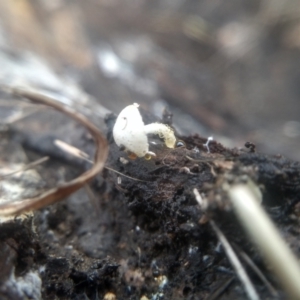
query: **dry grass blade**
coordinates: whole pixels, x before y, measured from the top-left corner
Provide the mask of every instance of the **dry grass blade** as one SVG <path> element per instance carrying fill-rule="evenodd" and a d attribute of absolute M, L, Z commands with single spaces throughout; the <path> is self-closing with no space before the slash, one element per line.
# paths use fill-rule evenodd
<path fill-rule="evenodd" d="M 210 219 L 210 224 L 212 228 L 216 234 L 223 247 L 226 254 L 233 267 L 237 273 L 238 276 L 245 289 L 247 295 L 249 299 L 254 300 L 258 300 L 260 299 L 257 293 L 246 272 L 238 258 L 232 247 L 225 236 L 212 219 L 211 221 Z M 196 188 L 193 190 L 195 197 L 195 198 L 199 205 L 203 210 L 205 210 L 207 205 L 203 200 L 198 190 Z M 214 300 L 214 295 L 211 295 L 213 298 Z"/>
<path fill-rule="evenodd" d="M 300 299 L 300 286 L 299 282 L 300 274 L 300 267 L 297 259 L 280 235 L 274 224 L 260 205 L 260 201 L 253 189 L 253 184 L 247 183 L 249 184 L 239 184 L 232 187 L 228 191 L 230 199 L 233 205 L 234 210 L 246 231 L 256 244 L 271 268 L 277 276 L 283 288 L 289 296 L 289 299 Z"/>
<path fill-rule="evenodd" d="M 234 245 L 238 253 L 242 258 L 257 275 L 266 286 L 273 297 L 278 297 L 278 294 L 274 287 L 271 284 L 267 279 L 262 272 L 249 256 L 243 251 L 238 247 Z"/>
<path fill-rule="evenodd" d="M 245 289 L 245 291 L 249 299 L 253 300 L 257 300 L 260 299 L 257 293 L 246 272 L 234 251 L 224 234 L 221 231 L 215 223 L 215 222 L 211 220 L 210 223 L 217 236 L 221 243 L 224 249 L 226 254 L 237 274 L 239 278 Z"/>
<path fill-rule="evenodd" d="M 25 211 L 38 209 L 61 200 L 68 196 L 82 187 L 99 173 L 103 169 L 108 153 L 108 146 L 106 141 L 99 129 L 83 116 L 69 107 L 62 105 L 52 98 L 44 95 L 37 92 L 13 88 L 8 91 L 17 96 L 23 97 L 33 102 L 50 106 L 72 118 L 87 128 L 93 137 L 96 145 L 94 164 L 91 168 L 80 176 L 66 183 L 61 184 L 57 187 L 52 189 L 37 197 L 16 202 L 6 202 L 0 205 L 0 215 L 14 215 L 22 213 Z"/>
<path fill-rule="evenodd" d="M 143 180 L 132 177 L 128 175 L 122 173 L 109 167 L 105 166 L 104 168 L 115 173 L 127 178 L 131 179 L 135 181 L 144 182 L 151 182 L 149 181 Z"/>
<path fill-rule="evenodd" d="M 25 112 L 21 111 L 17 112 L 14 114 L 9 118 L 5 120 L 5 124 L 12 124 L 21 120 L 31 115 L 36 113 L 42 109 L 40 108 L 36 108 L 36 109 L 29 111 Z"/>
<path fill-rule="evenodd" d="M 93 164 L 93 161 L 90 160 L 88 154 L 75 147 L 68 144 L 60 140 L 55 139 L 54 144 L 62 150 L 72 155 L 87 161 Z"/>
<path fill-rule="evenodd" d="M 229 279 L 223 284 L 215 291 L 210 295 L 206 298 L 204 299 L 207 300 L 214 300 L 219 298 L 226 290 L 232 283 L 234 279 L 234 277 L 233 277 Z"/>
<path fill-rule="evenodd" d="M 46 156 L 39 159 L 26 165 L 18 170 L 5 174 L 0 175 L 0 179 L 3 178 L 5 178 L 11 176 L 20 172 L 24 172 L 25 171 L 33 168 L 41 164 L 49 159 L 50 158 Z"/>
<path fill-rule="evenodd" d="M 60 140 L 55 140 L 54 143 L 57 146 L 62 150 L 69 154 L 84 160 L 88 162 L 93 164 L 93 161 L 90 160 L 88 154 L 85 153 L 79 149 L 64 142 Z M 149 181 L 141 180 L 122 173 L 114 169 L 107 166 L 104 166 L 104 168 L 115 173 L 127 178 L 137 181 L 142 182 L 151 182 Z"/>

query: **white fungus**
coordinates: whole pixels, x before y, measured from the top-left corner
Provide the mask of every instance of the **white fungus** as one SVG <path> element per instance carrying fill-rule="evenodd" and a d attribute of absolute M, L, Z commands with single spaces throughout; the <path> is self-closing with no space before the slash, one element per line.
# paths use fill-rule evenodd
<path fill-rule="evenodd" d="M 213 139 L 213 137 L 208 137 L 207 142 L 204 144 L 203 145 L 207 148 L 207 152 L 210 153 L 209 144 Z"/>
<path fill-rule="evenodd" d="M 148 159 L 156 154 L 150 151 L 149 152 L 148 134 L 157 134 L 161 138 L 163 138 L 165 143 L 168 148 L 175 148 L 176 139 L 173 130 L 168 126 L 164 124 L 156 123 L 145 125 L 142 119 L 142 117 L 138 109 L 139 105 L 135 103 L 126 107 L 122 110 L 117 118 L 116 122 L 113 129 L 113 136 L 116 143 L 119 147 L 125 147 L 125 150 L 129 152 L 134 154 L 139 157 L 144 157 Z"/>

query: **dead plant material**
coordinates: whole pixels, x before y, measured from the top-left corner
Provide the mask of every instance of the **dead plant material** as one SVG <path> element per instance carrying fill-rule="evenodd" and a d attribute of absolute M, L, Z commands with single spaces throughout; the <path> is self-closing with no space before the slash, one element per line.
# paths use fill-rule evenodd
<path fill-rule="evenodd" d="M 84 160 L 88 162 L 93 164 L 93 161 L 90 160 L 88 154 L 75 147 L 68 144 L 60 140 L 55 140 L 54 142 L 56 146 L 58 146 L 60 149 L 69 154 Z M 141 180 L 127 175 L 114 169 L 107 166 L 104 166 L 104 168 L 115 173 L 125 177 L 136 181 L 144 182 L 148 182 L 150 181 Z"/>
<path fill-rule="evenodd" d="M 228 288 L 232 283 L 234 281 L 234 277 L 233 277 L 229 279 L 223 284 L 215 291 L 214 290 L 213 294 L 209 295 L 205 300 L 215 300 L 219 298 Z"/>
<path fill-rule="evenodd" d="M 238 184 L 231 187 L 228 192 L 231 201 L 233 205 L 234 210 L 242 225 L 250 237 L 255 243 L 269 265 L 277 276 L 283 288 L 284 288 L 290 299 L 300 299 L 300 288 L 299 284 L 300 272 L 300 268 L 298 260 L 280 234 L 275 225 L 260 205 L 260 200 L 253 189 L 253 185 L 249 184 Z"/>
<path fill-rule="evenodd" d="M 11 202 L 8 201 L 0 205 L 0 215 L 16 215 L 31 210 L 35 210 L 60 201 L 81 188 L 97 175 L 103 169 L 108 153 L 108 147 L 107 142 L 100 130 L 83 116 L 69 107 L 62 105 L 52 98 L 38 92 L 15 88 L 8 89 L 14 95 L 25 98 L 35 103 L 43 104 L 53 108 L 65 114 L 80 123 L 89 130 L 94 139 L 96 146 L 94 162 L 93 167 L 78 177 L 68 182 L 61 184 L 55 188 L 52 189 L 35 198 L 25 199 L 21 201 Z"/>
<path fill-rule="evenodd" d="M 248 255 L 237 246 L 235 245 L 233 245 L 236 250 L 240 256 L 256 274 L 258 276 L 268 289 L 270 293 L 273 297 L 278 297 L 278 293 L 263 273 Z"/>
<path fill-rule="evenodd" d="M 66 152 L 72 155 L 85 160 L 93 164 L 93 161 L 89 159 L 89 155 L 86 153 L 77 148 L 66 143 L 60 140 L 57 140 L 57 138 L 54 142 L 55 145 L 65 152 Z"/>
<path fill-rule="evenodd" d="M 49 157 L 46 156 L 39 159 L 26 165 L 19 169 L 12 172 L 6 174 L 2 174 L 0 175 L 0 179 L 3 178 L 5 178 L 16 174 L 22 172 L 26 171 L 35 167 L 39 165 L 48 160 L 49 160 Z"/>
<path fill-rule="evenodd" d="M 212 219 L 210 223 L 219 240 L 221 243 L 228 258 L 236 272 L 240 280 L 243 285 L 248 298 L 248 299 L 253 300 L 259 300 L 260 298 L 257 293 L 250 279 L 238 258 L 230 244 L 225 236 Z"/>

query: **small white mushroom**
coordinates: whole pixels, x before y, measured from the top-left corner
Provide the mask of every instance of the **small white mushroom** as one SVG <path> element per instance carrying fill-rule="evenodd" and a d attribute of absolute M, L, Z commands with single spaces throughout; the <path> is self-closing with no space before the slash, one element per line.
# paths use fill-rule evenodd
<path fill-rule="evenodd" d="M 114 140 L 119 147 L 124 146 L 126 149 L 135 154 L 139 157 L 144 157 L 147 153 L 149 148 L 148 139 L 146 134 L 144 130 L 144 123 L 138 109 L 139 105 L 135 103 L 132 105 L 130 105 L 124 108 L 119 115 L 114 126 L 113 131 Z"/>
<path fill-rule="evenodd" d="M 123 146 L 128 151 L 134 154 L 139 157 L 144 157 L 148 159 L 152 156 L 155 156 L 155 153 L 149 151 L 149 146 L 147 134 L 156 134 L 163 138 L 165 143 L 168 148 L 175 148 L 176 139 L 173 130 L 168 126 L 164 124 L 157 123 L 153 123 L 145 126 L 141 115 L 138 109 L 139 105 L 135 102 L 133 105 L 129 105 L 122 110 L 117 118 L 116 122 L 113 129 L 113 136 L 116 143 L 119 147 Z"/>

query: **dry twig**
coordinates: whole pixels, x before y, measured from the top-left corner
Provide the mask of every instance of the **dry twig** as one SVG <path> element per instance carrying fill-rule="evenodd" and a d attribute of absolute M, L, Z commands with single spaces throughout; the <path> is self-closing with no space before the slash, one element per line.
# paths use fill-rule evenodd
<path fill-rule="evenodd" d="M 223 246 L 224 250 L 233 267 L 237 273 L 238 276 L 245 289 L 245 291 L 249 299 L 253 300 L 257 300 L 260 299 L 257 293 L 246 272 L 234 251 L 224 234 L 221 231 L 215 223 L 215 222 L 211 220 L 210 223 L 218 238 Z"/>
<path fill-rule="evenodd" d="M 275 289 L 267 279 L 260 269 L 258 267 L 248 255 L 237 246 L 235 244 L 234 247 L 238 253 L 242 258 L 257 275 L 265 285 L 268 289 L 270 293 L 273 297 L 278 297 L 278 293 Z"/>
<path fill-rule="evenodd" d="M 93 161 L 89 159 L 89 158 L 88 154 L 75 147 L 68 144 L 60 140 L 55 140 L 54 143 L 57 146 L 62 150 L 70 154 L 88 162 L 93 164 Z M 144 182 L 150 182 L 144 180 L 138 179 L 122 173 L 114 169 L 107 166 L 104 166 L 104 168 L 115 173 L 127 178 L 137 181 Z"/>
<path fill-rule="evenodd" d="M 234 209 L 243 227 L 256 244 L 271 268 L 277 276 L 290 299 L 300 299 L 300 286 L 299 282 L 300 274 L 300 267 L 297 259 L 281 237 L 278 231 L 259 203 L 261 202 L 253 191 L 250 183 L 246 184 L 239 184 L 229 188 L 228 193 Z"/>
<path fill-rule="evenodd" d="M 46 156 L 39 159 L 26 165 L 19 169 L 12 172 L 6 174 L 2 174 L 0 175 L 0 179 L 3 178 L 5 178 L 11 176 L 20 172 L 24 172 L 25 171 L 33 168 L 41 164 L 49 159 L 50 158 Z"/>
<path fill-rule="evenodd" d="M 253 300 L 257 300 L 260 298 L 259 297 L 245 270 L 242 265 L 234 251 L 229 242 L 225 236 L 212 219 L 211 221 L 210 219 L 210 224 L 216 234 L 224 249 L 227 256 L 233 267 L 237 273 L 238 276 L 245 289 L 247 295 L 249 299 Z M 196 188 L 193 190 L 195 197 L 195 198 L 201 208 L 205 211 L 207 207 L 207 205 L 206 201 L 204 202 L 198 190 Z"/>
<path fill-rule="evenodd" d="M 14 88 L 12 88 L 8 91 L 17 96 L 23 97 L 33 102 L 46 105 L 56 109 L 57 110 L 76 120 L 89 130 L 94 139 L 96 146 L 94 165 L 87 171 L 80 176 L 68 182 L 61 184 L 37 197 L 29 199 L 25 199 L 21 201 L 11 202 L 8 201 L 0 205 L 0 215 L 14 215 L 19 214 L 25 211 L 38 209 L 62 200 L 79 189 L 98 174 L 103 169 L 108 153 L 108 146 L 106 141 L 99 129 L 83 116 L 69 107 L 62 105 L 52 98 L 39 93 L 38 92 Z"/>
<path fill-rule="evenodd" d="M 231 285 L 235 278 L 236 277 L 232 277 L 229 279 L 223 284 L 219 287 L 211 294 L 206 298 L 204 299 L 207 300 L 214 300 L 219 298 L 226 290 Z"/>

